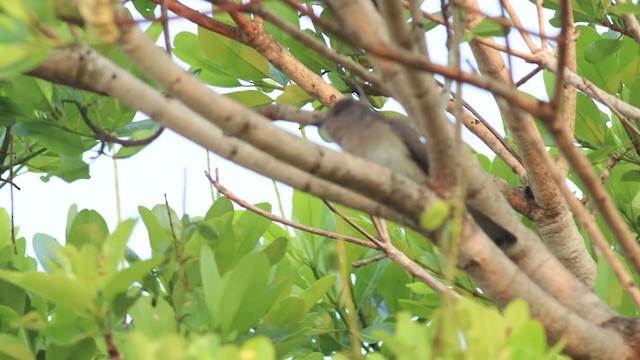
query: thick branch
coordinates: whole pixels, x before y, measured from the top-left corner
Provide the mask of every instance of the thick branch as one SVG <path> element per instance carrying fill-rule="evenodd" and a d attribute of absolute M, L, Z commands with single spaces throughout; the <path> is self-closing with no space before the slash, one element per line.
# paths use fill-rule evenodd
<path fill-rule="evenodd" d="M 543 211 L 536 223 L 544 241 L 563 264 L 589 287 L 593 287 L 595 283 L 595 265 L 588 252 L 570 213 L 567 205 L 557 188 L 555 183 L 547 172 L 544 161 L 546 154 L 541 136 L 530 114 L 515 108 L 504 99 L 498 98 L 496 100 L 501 111 L 505 115 L 506 123 L 520 152 L 536 202 Z M 512 81 L 502 58 L 497 51 L 472 40 L 470 45 L 476 59 L 483 74 L 492 77 L 505 84 L 510 84 Z M 482 19 L 469 17 L 470 27 Z M 479 6 L 474 0 L 467 1 L 467 5 L 473 7 Z"/>

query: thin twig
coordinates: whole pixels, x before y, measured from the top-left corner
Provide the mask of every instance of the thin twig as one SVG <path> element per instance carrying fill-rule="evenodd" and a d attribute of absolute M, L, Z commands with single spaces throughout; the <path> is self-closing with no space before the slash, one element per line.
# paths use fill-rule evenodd
<path fill-rule="evenodd" d="M 205 172 L 205 175 L 216 189 L 232 201 L 242 207 L 258 214 L 273 221 L 304 231 L 325 237 L 348 242 L 374 249 L 378 249 L 378 247 L 373 243 L 356 238 L 331 232 L 311 227 L 303 224 L 297 223 L 276 215 L 272 214 L 257 207 L 240 198 L 231 192 L 217 181 L 212 178 L 208 172 Z"/>
<path fill-rule="evenodd" d="M 541 42 L 541 50 L 544 52 L 548 51 L 548 43 L 545 34 L 544 18 L 543 9 L 543 1 L 541 0 L 536 0 L 536 5 L 538 21 L 539 30 Z"/>
<path fill-rule="evenodd" d="M 387 229 L 386 223 L 383 218 L 379 220 L 372 216 L 371 217 L 372 223 L 377 231 L 380 239 L 379 242 L 380 249 L 394 262 L 403 268 L 416 278 L 440 294 L 446 294 L 450 296 L 454 299 L 460 299 L 462 296 L 441 282 L 435 277 L 429 273 L 422 267 L 393 245 Z"/>
<path fill-rule="evenodd" d="M 388 257 L 386 254 L 380 254 L 373 257 L 353 262 L 352 265 L 353 268 L 358 268 L 363 267 L 382 260 Z"/>
<path fill-rule="evenodd" d="M 528 81 L 532 78 L 543 69 L 541 66 L 537 66 L 536 68 L 527 74 L 515 83 L 516 88 L 520 87 L 522 85 Z"/>
<path fill-rule="evenodd" d="M 363 38 L 345 37 L 344 40 L 348 42 L 353 46 L 359 47 L 374 55 L 390 60 L 396 61 L 412 68 L 424 70 L 433 73 L 458 81 L 467 83 L 486 90 L 494 94 L 503 98 L 512 104 L 531 114 L 540 118 L 552 118 L 554 114 L 554 110 L 546 102 L 536 101 L 522 95 L 511 86 L 501 82 L 497 82 L 492 79 L 480 76 L 474 73 L 467 73 L 454 68 L 434 63 L 424 56 L 410 52 L 400 48 L 394 47 L 382 46 Z M 329 23 L 312 12 L 308 11 L 293 0 L 282 0 L 289 4 L 293 3 L 296 9 L 330 32 L 342 36 L 341 30 L 334 25 Z"/>
<path fill-rule="evenodd" d="M 339 210 L 336 206 L 327 200 L 322 201 L 328 206 L 330 210 L 336 214 L 351 226 L 372 242 L 378 244 L 379 240 L 369 233 L 363 228 L 353 221 Z"/>
<path fill-rule="evenodd" d="M 144 146 L 149 144 L 158 138 L 165 129 L 161 126 L 155 133 L 147 138 L 138 140 L 130 140 L 120 139 L 111 135 L 110 133 L 103 129 L 101 129 L 94 125 L 89 118 L 87 108 L 80 104 L 78 101 L 70 99 L 61 100 L 64 103 L 71 103 L 75 105 L 79 112 L 84 122 L 100 141 L 118 144 L 124 147 L 131 147 Z"/>
<path fill-rule="evenodd" d="M 531 53 L 535 53 L 540 50 L 538 48 L 532 39 L 529 32 L 524 30 L 524 28 L 517 13 L 508 0 L 501 0 L 502 5 L 502 9 L 506 11 L 509 15 L 514 27 L 518 30 L 522 38 L 529 49 Z M 544 32 L 540 32 L 540 37 L 544 36 Z M 504 39 L 508 39 L 507 35 Z"/>
<path fill-rule="evenodd" d="M 162 0 L 160 6 L 161 4 L 161 22 L 162 24 L 166 51 L 170 56 L 172 55 L 171 44 L 171 39 L 169 30 L 168 17 L 168 13 L 167 0 Z"/>

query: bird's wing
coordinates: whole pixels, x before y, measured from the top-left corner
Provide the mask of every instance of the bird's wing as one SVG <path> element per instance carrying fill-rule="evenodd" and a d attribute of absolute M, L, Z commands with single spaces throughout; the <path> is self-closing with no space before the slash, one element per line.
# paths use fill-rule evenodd
<path fill-rule="evenodd" d="M 402 139 L 413 159 L 427 175 L 429 172 L 429 167 L 426 144 L 421 141 L 418 130 L 406 123 L 407 122 L 400 119 L 392 118 L 376 113 L 376 119 L 385 122 L 396 135 Z"/>

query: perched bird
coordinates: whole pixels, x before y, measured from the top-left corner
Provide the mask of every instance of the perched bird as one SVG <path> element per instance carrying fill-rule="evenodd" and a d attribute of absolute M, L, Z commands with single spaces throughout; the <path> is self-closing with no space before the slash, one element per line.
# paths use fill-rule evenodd
<path fill-rule="evenodd" d="M 423 184 L 428 180 L 429 168 L 426 144 L 416 128 L 408 122 L 398 118 L 391 118 L 374 111 L 367 105 L 352 99 L 344 99 L 337 102 L 329 111 L 326 116 L 315 123 L 322 130 L 345 151 L 352 154 L 373 162 L 412 179 L 417 182 Z M 483 214 L 480 210 L 469 207 L 468 210 L 480 227 L 499 245 L 515 241 L 514 235 L 509 232 Z"/>

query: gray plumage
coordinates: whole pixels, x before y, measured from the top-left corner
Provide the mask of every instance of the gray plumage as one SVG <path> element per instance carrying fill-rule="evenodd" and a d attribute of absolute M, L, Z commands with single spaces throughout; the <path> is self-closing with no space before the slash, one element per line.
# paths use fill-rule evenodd
<path fill-rule="evenodd" d="M 418 182 L 424 182 L 429 168 L 425 144 L 420 140 L 419 132 L 403 119 L 390 118 L 373 111 L 366 105 L 352 99 L 339 100 L 330 110 L 325 118 L 319 121 L 317 125 L 323 129 L 331 139 L 347 152 L 384 166 L 399 174 L 409 177 Z"/>
<path fill-rule="evenodd" d="M 422 142 L 418 130 L 409 122 L 403 119 L 387 117 L 371 109 L 367 105 L 352 99 L 344 99 L 337 102 L 329 111 L 325 117 L 316 123 L 318 127 L 322 128 L 332 140 L 338 144 L 344 151 L 386 167 L 398 174 L 401 174 L 423 184 L 428 180 L 429 168 L 426 143 Z M 478 210 L 473 208 L 467 209 L 481 228 L 499 245 L 509 244 L 515 241 L 515 237 L 510 233 Z"/>

